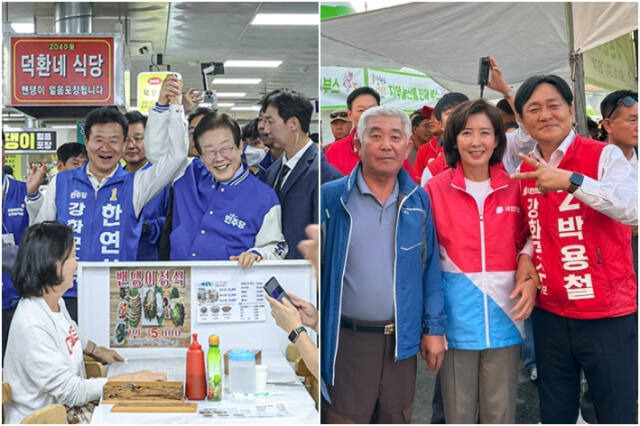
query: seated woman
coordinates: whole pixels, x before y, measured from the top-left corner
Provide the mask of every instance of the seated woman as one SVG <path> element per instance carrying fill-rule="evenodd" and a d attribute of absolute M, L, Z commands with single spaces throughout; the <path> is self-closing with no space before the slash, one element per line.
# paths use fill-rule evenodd
<path fill-rule="evenodd" d="M 441 383 L 446 423 L 476 423 L 478 411 L 481 423 L 515 423 L 515 414 L 520 345 L 524 333 L 522 321 L 530 315 L 534 307 L 538 278 L 530 256 L 519 253 L 529 231 L 520 202 L 518 181 L 511 180 L 500 162 L 507 143 L 499 111 L 481 99 L 460 104 L 448 118 L 444 136 L 444 151 L 449 169 L 432 178 L 425 187 L 430 197 L 439 245 L 445 305 L 448 321 L 446 332 L 448 347 L 441 370 Z"/>
<path fill-rule="evenodd" d="M 51 404 L 62 404 L 73 408 L 101 398 L 103 385 L 107 382 L 106 378 L 86 379 L 82 354 L 88 355 L 103 363 L 123 361 L 122 357 L 114 351 L 97 345 L 86 338 L 78 329 L 77 325 L 70 317 L 61 296 L 72 287 L 77 266 L 75 244 L 71 228 L 57 222 L 42 222 L 28 228 L 23 235 L 17 256 L 13 278 L 14 285 L 20 297 L 10 328 L 4 366 L 4 379 L 12 388 L 11 400 L 4 405 L 6 423 L 19 423 L 29 414 Z"/>
<path fill-rule="evenodd" d="M 245 268 L 262 259 L 281 259 L 285 257 L 287 249 L 281 226 L 281 210 L 278 198 L 274 190 L 251 174 L 246 164 L 242 162 L 241 133 L 238 125 L 229 115 L 213 112 L 204 115 L 194 130 L 194 142 L 200 157 L 193 160 L 184 173 L 174 184 L 173 213 L 172 231 L 170 237 L 170 260 L 238 260 L 239 265 Z"/>

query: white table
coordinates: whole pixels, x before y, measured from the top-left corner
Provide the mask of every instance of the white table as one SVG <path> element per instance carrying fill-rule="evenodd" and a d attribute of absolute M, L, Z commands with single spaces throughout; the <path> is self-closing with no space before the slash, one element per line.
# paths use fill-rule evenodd
<path fill-rule="evenodd" d="M 112 413 L 112 404 L 100 404 L 95 408 L 91 424 L 138 424 L 233 423 L 276 423 L 280 424 L 291 423 L 319 424 L 320 419 L 313 400 L 283 355 L 276 350 L 262 351 L 262 364 L 268 366 L 268 376 L 267 391 L 278 393 L 267 397 L 251 399 L 237 399 L 228 393 L 227 385 L 229 377 L 225 376 L 223 396 L 222 401 L 216 402 L 206 401 L 193 401 L 198 403 L 198 410 L 209 407 L 240 408 L 249 408 L 259 404 L 286 403 L 291 417 L 247 417 L 243 418 L 223 417 L 206 417 L 198 413 Z M 129 358 L 126 363 L 115 363 L 108 367 L 107 377 L 144 370 L 151 370 L 155 372 L 166 372 L 168 381 L 184 381 L 186 362 L 186 350 L 183 357 L 146 358 L 142 356 Z"/>

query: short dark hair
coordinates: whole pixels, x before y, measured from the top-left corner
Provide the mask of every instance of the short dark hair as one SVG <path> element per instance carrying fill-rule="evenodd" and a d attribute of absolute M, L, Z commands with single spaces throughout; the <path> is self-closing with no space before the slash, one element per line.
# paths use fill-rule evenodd
<path fill-rule="evenodd" d="M 443 147 L 446 161 L 448 166 L 454 168 L 460 159 L 460 155 L 457 146 L 457 136 L 465 127 L 468 120 L 471 115 L 480 114 L 484 114 L 490 121 L 493 127 L 497 145 L 489 161 L 490 166 L 501 162 L 507 142 L 503 124 L 498 109 L 487 102 L 483 99 L 477 99 L 472 101 L 467 101 L 457 106 L 447 120 L 444 136 Z"/>
<path fill-rule="evenodd" d="M 517 113 L 522 116 L 523 108 L 525 104 L 530 98 L 535 89 L 542 83 L 546 83 L 555 87 L 569 106 L 572 106 L 573 96 L 570 87 L 563 79 L 558 76 L 549 74 L 551 75 L 540 75 L 529 77 L 518 89 L 517 93 L 516 93 L 514 102 Z"/>
<path fill-rule="evenodd" d="M 65 143 L 59 146 L 57 150 L 57 156 L 58 160 L 64 164 L 71 158 L 76 156 L 81 155 L 87 156 L 86 146 L 80 143 L 74 142 L 68 142 L 70 143 Z"/>
<path fill-rule="evenodd" d="M 347 104 L 348 110 L 352 110 L 352 104 L 356 98 L 362 95 L 368 95 L 373 96 L 376 100 L 378 107 L 380 104 L 381 100 L 380 96 L 378 92 L 372 88 L 367 86 L 362 86 L 353 90 L 347 97 Z"/>
<path fill-rule="evenodd" d="M 210 113 L 215 111 L 211 109 L 206 107 L 199 107 L 191 113 L 188 117 L 188 122 L 190 125 L 194 118 L 198 116 Z"/>
<path fill-rule="evenodd" d="M 257 123 L 258 125 L 258 118 L 255 118 L 248 123 L 244 126 L 242 128 L 242 138 L 243 140 L 250 139 L 258 139 L 260 136 L 258 130 Z"/>
<path fill-rule="evenodd" d="M 419 111 L 419 112 L 416 116 L 415 114 L 411 120 L 411 122 L 412 128 L 418 126 L 425 120 L 429 120 L 430 119 L 422 115 L 421 111 Z"/>
<path fill-rule="evenodd" d="M 629 96 L 637 101 L 638 93 L 630 90 L 619 90 L 608 94 L 600 103 L 600 108 L 601 114 L 603 119 L 610 118 L 613 112 L 615 111 L 619 101 L 626 96 Z"/>
<path fill-rule="evenodd" d="M 513 129 L 517 129 L 519 128 L 519 124 L 514 120 L 515 121 L 511 121 L 504 123 L 505 133 L 506 131 L 507 130 L 513 128 Z"/>
<path fill-rule="evenodd" d="M 514 113 L 512 109 L 507 100 L 503 98 L 496 104 L 497 109 L 498 108 L 506 114 L 509 115 L 514 115 Z"/>
<path fill-rule="evenodd" d="M 3 165 L 3 173 L 9 175 L 13 176 L 14 170 L 13 172 L 13 168 L 9 165 L 5 165 L 4 167 Z"/>
<path fill-rule="evenodd" d="M 138 111 L 130 111 L 126 113 L 125 112 L 125 117 L 130 125 L 140 122 L 142 122 L 144 128 L 145 127 L 146 129 L 147 117 Z"/>
<path fill-rule="evenodd" d="M 85 136 L 89 140 L 91 128 L 95 125 L 101 124 L 116 123 L 120 125 L 123 131 L 123 139 L 126 138 L 128 129 L 128 122 L 124 115 L 119 111 L 115 109 L 107 107 L 103 107 L 92 110 L 85 119 Z"/>
<path fill-rule="evenodd" d="M 450 92 L 441 97 L 436 104 L 434 108 L 434 112 L 435 116 L 438 121 L 442 121 L 442 114 L 443 112 L 453 108 L 462 103 L 469 100 L 467 96 L 462 93 L 456 92 Z"/>
<path fill-rule="evenodd" d="M 302 94 L 290 89 L 276 89 L 261 100 L 261 112 L 265 112 L 268 106 L 272 106 L 277 109 L 279 115 L 285 123 L 292 117 L 296 117 L 300 123 L 303 132 L 308 134 L 312 113 L 313 115 L 313 106 L 308 98 Z"/>
<path fill-rule="evenodd" d="M 240 128 L 236 121 L 227 114 L 221 114 L 215 111 L 210 111 L 204 115 L 194 130 L 193 139 L 194 137 L 194 144 L 199 154 L 202 154 L 201 147 L 199 140 L 202 135 L 207 131 L 225 127 L 231 131 L 236 147 L 240 147 L 241 133 Z"/>
<path fill-rule="evenodd" d="M 48 288 L 58 285 L 62 282 L 62 277 L 58 275 L 57 266 L 59 260 L 63 265 L 71 254 L 74 241 L 72 229 L 61 223 L 53 221 L 47 221 L 30 226 L 22 235 L 16 259 L 12 278 L 14 286 L 21 298 L 41 297 Z"/>

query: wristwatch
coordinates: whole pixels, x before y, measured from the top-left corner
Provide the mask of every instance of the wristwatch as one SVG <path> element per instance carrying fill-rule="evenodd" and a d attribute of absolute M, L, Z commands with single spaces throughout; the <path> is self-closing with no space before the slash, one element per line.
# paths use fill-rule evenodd
<path fill-rule="evenodd" d="M 306 331 L 305 327 L 302 326 L 295 329 L 288 335 L 288 339 L 293 343 L 295 343 L 301 333 Z"/>
<path fill-rule="evenodd" d="M 582 184 L 584 179 L 584 175 L 574 172 L 571 175 L 569 180 L 570 182 L 569 188 L 566 190 L 570 193 L 574 193 Z"/>

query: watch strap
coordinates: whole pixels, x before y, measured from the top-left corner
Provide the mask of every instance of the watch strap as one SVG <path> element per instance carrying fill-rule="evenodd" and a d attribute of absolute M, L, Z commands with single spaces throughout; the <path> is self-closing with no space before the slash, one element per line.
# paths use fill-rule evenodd
<path fill-rule="evenodd" d="M 297 328 L 292 331 L 291 332 L 288 337 L 291 342 L 294 343 L 295 343 L 301 333 L 306 331 L 305 327 L 302 326 Z"/>
<path fill-rule="evenodd" d="M 570 193 L 574 193 L 582 184 L 585 176 L 579 173 L 573 172 L 570 177 L 569 181 L 571 182 L 567 191 Z"/>

